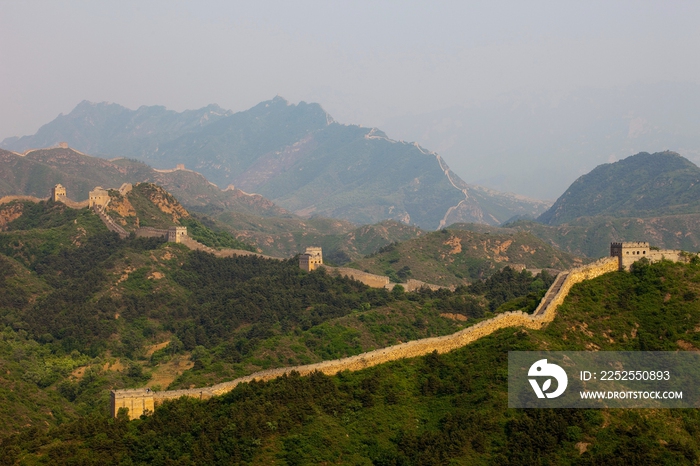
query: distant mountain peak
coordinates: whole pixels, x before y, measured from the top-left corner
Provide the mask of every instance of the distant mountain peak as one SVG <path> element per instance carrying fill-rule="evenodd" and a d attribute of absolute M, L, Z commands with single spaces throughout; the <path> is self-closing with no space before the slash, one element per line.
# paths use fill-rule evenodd
<path fill-rule="evenodd" d="M 202 174 L 218 186 L 236 185 L 244 193 L 259 193 L 284 208 L 304 216 L 319 215 L 347 220 L 358 223 L 372 223 L 386 219 L 394 219 L 431 229 L 460 221 L 499 223 L 518 214 L 535 216 L 543 210 L 542 206 L 496 193 L 487 193 L 467 184 L 451 171 L 438 155 L 415 144 L 390 139 L 380 129 L 336 124 L 331 116 L 317 103 L 300 102 L 295 105 L 278 95 L 245 111 L 232 113 L 212 105 L 196 110 L 176 112 L 161 106 L 143 106 L 134 111 L 115 104 L 83 102 L 72 112 L 45 125 L 34 136 L 4 140 L 1 146 L 14 150 L 52 146 L 62 140 L 80 151 L 105 158 L 122 157 L 141 160 L 158 169 L 167 169 L 182 164 Z"/>
<path fill-rule="evenodd" d="M 587 174 L 579 177 L 551 207 L 538 218 L 539 222 L 552 225 L 568 222 L 580 217 L 603 215 L 622 217 L 646 217 L 679 213 L 700 213 L 700 168 L 676 152 L 665 151 L 656 153 L 641 152 L 616 162 L 600 165 Z"/>

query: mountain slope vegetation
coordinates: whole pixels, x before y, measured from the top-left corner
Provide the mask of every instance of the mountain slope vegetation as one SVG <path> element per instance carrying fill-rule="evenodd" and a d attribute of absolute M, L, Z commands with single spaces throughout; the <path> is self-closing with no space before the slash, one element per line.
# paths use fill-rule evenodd
<path fill-rule="evenodd" d="M 91 415 L 48 429 L 27 429 L 1 441 L 2 457 L 31 463 L 46 457 L 58 462 L 79 459 L 84 463 L 179 464 L 268 464 L 281 461 L 287 464 L 330 463 L 422 465 L 426 464 L 573 465 L 617 464 L 692 465 L 700 459 L 700 415 L 696 409 L 651 410 L 623 409 L 511 409 L 507 407 L 507 351 L 564 350 L 683 350 L 700 346 L 700 304 L 693 296 L 699 292 L 700 265 L 660 263 L 635 266 L 632 272 L 614 272 L 574 286 L 554 321 L 543 330 L 504 329 L 459 350 L 393 362 L 353 373 L 345 372 L 332 377 L 316 374 L 307 377 L 287 376 L 270 382 L 242 384 L 224 396 L 202 401 L 188 398 L 164 403 L 153 415 L 129 422 L 125 417 L 110 419 L 103 415 Z"/>
<path fill-rule="evenodd" d="M 539 222 L 550 225 L 557 225 L 575 220 L 580 217 L 602 216 L 629 217 L 654 217 L 677 214 L 700 213 L 700 169 L 690 161 L 673 152 L 668 151 L 651 154 L 643 152 L 614 163 L 601 165 L 575 181 L 559 199 L 551 207 L 538 218 Z"/>
<path fill-rule="evenodd" d="M 267 368 L 289 366 L 348 356 L 409 340 L 452 333 L 499 311 L 484 292 L 472 293 L 466 289 L 405 293 L 401 290 L 371 289 L 361 283 L 320 272 L 307 273 L 299 268 L 297 259 L 275 260 L 252 256 L 216 257 L 156 238 L 119 237 L 108 230 L 91 209 L 68 209 L 63 203 L 15 201 L 4 205 L 9 210 L 21 205 L 20 214 L 7 222 L 0 236 L 0 396 L 11 401 L 0 408 L 0 437 L 28 425 L 59 424 L 81 416 L 104 411 L 109 402 L 109 389 L 149 386 L 154 389 L 185 388 L 221 382 Z M 510 299 L 541 290 L 545 285 L 527 272 L 512 282 Z M 136 185 L 132 193 L 144 199 L 162 199 L 163 192 L 150 185 Z M 174 204 L 158 202 L 171 221 Z"/>
<path fill-rule="evenodd" d="M 444 229 L 438 232 L 432 232 L 410 240 L 385 246 L 377 252 L 350 264 L 354 268 L 388 276 L 396 282 L 403 282 L 410 278 L 442 285 L 464 285 L 480 279 L 484 279 L 506 266 L 521 267 L 536 269 L 550 268 L 560 270 L 566 269 L 581 263 L 577 257 L 560 251 L 534 236 L 524 232 L 511 231 L 495 234 L 474 232 L 456 229 Z"/>

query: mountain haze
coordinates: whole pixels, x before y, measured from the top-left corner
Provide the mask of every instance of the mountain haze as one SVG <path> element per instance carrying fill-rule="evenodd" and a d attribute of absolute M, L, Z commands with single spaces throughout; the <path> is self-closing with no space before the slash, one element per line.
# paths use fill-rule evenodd
<path fill-rule="evenodd" d="M 700 83 L 663 81 L 655 83 L 636 83 L 607 89 L 591 87 L 572 90 L 513 91 L 491 99 L 479 100 L 421 114 L 407 115 L 384 121 L 380 127 L 398 139 L 409 138 L 440 153 L 467 182 L 520 193 L 542 199 L 555 199 L 576 179 L 600 164 L 611 162 L 644 151 L 651 153 L 671 149 L 700 165 L 700 112 Z"/>
<path fill-rule="evenodd" d="M 181 133 L 201 128 L 232 113 L 213 104 L 198 110 L 189 110 L 179 113 L 160 106 L 142 106 L 133 111 L 117 104 L 105 102 L 97 103 L 82 101 L 69 115 L 61 114 L 48 125 L 42 126 L 35 135 L 30 136 L 6 138 L 1 147 L 21 152 L 31 149 L 53 146 L 62 141 L 69 141 L 71 146 L 97 156 L 118 155 L 137 158 L 142 154 L 158 149 L 158 145 L 174 138 Z"/>
<path fill-rule="evenodd" d="M 347 220 L 357 223 L 374 223 L 386 219 L 398 220 L 427 229 L 436 229 L 455 222 L 476 222 L 496 225 L 516 215 L 536 216 L 546 208 L 546 203 L 466 184 L 450 170 L 440 156 L 415 144 L 391 140 L 380 130 L 336 123 L 318 104 L 290 104 L 279 96 L 245 111 L 231 114 L 214 107 L 174 114 L 160 107 L 142 107 L 134 111 L 110 104 L 82 103 L 68 115 L 59 117 L 39 130 L 35 136 L 6 139 L 1 145 L 16 152 L 65 141 L 79 150 L 106 157 L 127 157 L 139 159 L 161 169 L 168 169 L 181 162 L 221 187 L 233 185 L 245 191 L 259 193 L 282 207 L 303 216 L 319 215 Z"/>
<path fill-rule="evenodd" d="M 210 182 L 200 174 L 189 170 L 156 170 L 142 162 L 126 159 L 118 159 L 108 160 L 83 154 L 69 148 L 49 148 L 29 151 L 23 155 L 0 149 L 0 196 L 27 195 L 42 198 L 48 197 L 52 187 L 59 183 L 67 188 L 69 198 L 75 201 L 87 199 L 89 191 L 96 186 L 107 188 L 117 188 L 123 183 L 151 182 L 161 185 L 178 198 L 187 207 L 235 211 L 263 216 L 288 214 L 287 212 L 261 196 L 248 194 L 236 189 L 221 190 Z"/>

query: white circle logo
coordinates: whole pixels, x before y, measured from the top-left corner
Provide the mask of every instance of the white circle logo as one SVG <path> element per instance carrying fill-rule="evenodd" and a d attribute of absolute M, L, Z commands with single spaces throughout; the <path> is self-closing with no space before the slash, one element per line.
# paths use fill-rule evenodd
<path fill-rule="evenodd" d="M 528 379 L 538 398 L 556 398 L 563 394 L 568 384 L 568 378 L 566 372 L 559 366 L 555 364 L 547 363 L 547 359 L 542 359 L 535 362 L 530 368 L 528 372 L 528 377 L 551 377 L 544 381 L 541 387 L 536 379 Z M 556 379 L 557 383 L 557 389 L 550 393 L 547 393 L 551 386 L 552 378 Z"/>

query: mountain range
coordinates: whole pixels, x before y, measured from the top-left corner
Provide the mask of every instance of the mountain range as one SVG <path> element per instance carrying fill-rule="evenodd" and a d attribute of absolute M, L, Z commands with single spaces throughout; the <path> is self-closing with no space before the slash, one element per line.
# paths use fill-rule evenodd
<path fill-rule="evenodd" d="M 337 123 L 317 103 L 292 105 L 279 96 L 245 111 L 232 114 L 216 106 L 178 113 L 159 107 L 142 107 L 133 111 L 115 104 L 82 102 L 69 115 L 61 115 L 31 136 L 5 139 L 0 146 L 16 152 L 66 142 L 79 151 L 102 157 L 123 157 L 137 159 L 160 169 L 171 169 L 179 163 L 195 170 L 223 189 L 232 185 L 244 191 L 259 193 L 281 207 L 302 216 L 320 215 L 360 223 L 374 223 L 389 218 L 426 229 L 438 229 L 455 222 L 473 222 L 497 225 L 515 216 L 537 216 L 548 207 L 547 203 L 467 184 L 451 170 L 440 156 L 413 143 L 392 140 L 378 129 Z"/>
<path fill-rule="evenodd" d="M 642 152 L 614 163 L 600 165 L 574 182 L 554 204 L 536 220 L 519 220 L 506 224 L 504 228 L 462 224 L 449 227 L 492 233 L 512 233 L 516 231 L 526 231 L 569 253 L 591 257 L 600 257 L 608 254 L 610 241 L 647 241 L 657 247 L 690 251 L 700 250 L 700 236 L 697 232 L 700 225 L 700 168 L 677 153 L 667 151 L 651 154 Z"/>

